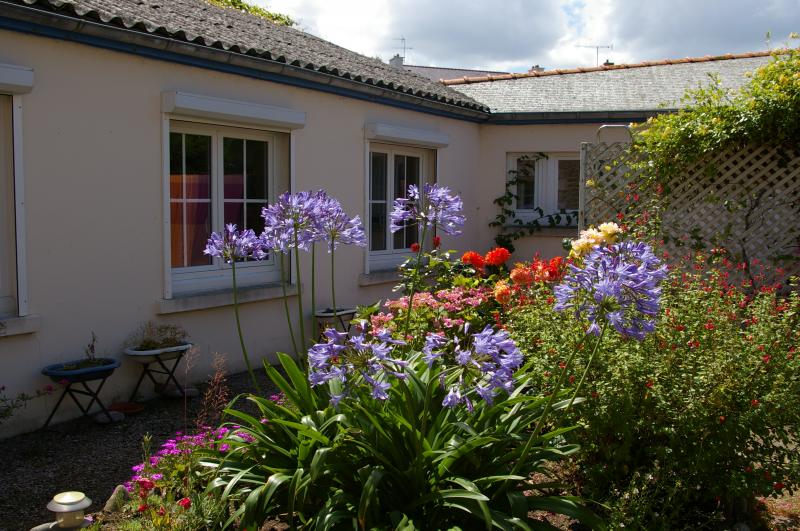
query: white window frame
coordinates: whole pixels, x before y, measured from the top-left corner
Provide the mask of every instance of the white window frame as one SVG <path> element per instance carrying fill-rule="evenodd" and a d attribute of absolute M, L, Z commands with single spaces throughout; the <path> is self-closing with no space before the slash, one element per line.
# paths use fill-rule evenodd
<path fill-rule="evenodd" d="M 223 230 L 224 189 L 223 146 L 222 137 L 264 141 L 268 142 L 268 202 L 274 200 L 276 191 L 276 147 L 277 133 L 290 133 L 285 131 L 247 126 L 243 127 L 224 122 L 200 120 L 192 117 L 164 114 L 163 121 L 163 180 L 164 212 L 165 298 L 211 291 L 231 290 L 232 286 L 231 266 L 214 257 L 212 265 L 173 268 L 171 258 L 170 181 L 170 133 L 198 134 L 212 137 L 211 160 L 211 230 L 218 232 Z M 259 262 L 237 263 L 237 287 L 260 286 L 280 281 L 280 269 L 276 260 L 270 258 Z"/>
<path fill-rule="evenodd" d="M 7 301 L 0 310 L 0 316 L 7 317 L 23 317 L 29 315 L 27 280 L 24 181 L 23 134 L 22 124 L 23 98 L 21 92 L 28 92 L 32 86 L 32 70 L 15 67 L 30 73 L 30 80 L 19 87 L 13 86 L 4 90 L 0 91 L 0 95 L 10 98 L 11 109 L 10 124 L 11 154 L 11 175 L 8 183 L 4 184 L 10 188 L 9 194 L 13 199 L 13 235 L 14 241 L 4 242 L 2 252 L 13 252 L 16 257 L 12 261 L 15 270 L 7 272 L 7 280 L 11 283 L 8 298 L 14 301 Z M 4 78 L 4 71 L 0 67 L 0 83 Z M 18 88 L 19 92 L 11 91 Z M 0 65 L 4 68 L 9 65 Z M 1 82 L 0 86 L 6 86 Z"/>
<path fill-rule="evenodd" d="M 393 208 L 394 176 L 394 155 L 418 157 L 420 161 L 419 189 L 421 193 L 424 185 L 433 177 L 428 175 L 428 169 L 431 163 L 429 149 L 397 145 L 375 144 L 367 142 L 366 153 L 366 208 L 365 212 L 367 244 L 367 253 L 366 273 L 390 270 L 397 267 L 413 254 L 408 248 L 402 249 L 394 249 L 394 234 L 390 229 L 390 215 Z M 387 209 L 386 226 L 387 250 L 371 251 L 372 232 L 370 209 L 372 204 L 371 187 L 372 178 L 370 168 L 372 153 L 382 153 L 387 155 Z M 417 226 L 419 239 L 421 232 Z"/>
<path fill-rule="evenodd" d="M 511 180 L 518 166 L 518 159 L 525 157 L 535 160 L 534 171 L 534 208 L 526 209 L 518 209 L 515 202 L 511 208 L 515 213 L 515 218 L 525 223 L 561 213 L 558 207 L 558 165 L 559 161 L 569 160 L 580 161 L 580 152 L 552 152 L 546 153 L 530 151 L 531 152 L 507 152 L 506 180 Z M 578 225 L 578 208 L 565 211 L 572 216 L 571 223 L 567 223 L 566 218 L 562 215 L 561 223 L 557 226 L 572 227 Z M 512 190 L 514 194 L 518 195 L 515 185 Z M 536 209 L 542 210 L 541 216 Z"/>

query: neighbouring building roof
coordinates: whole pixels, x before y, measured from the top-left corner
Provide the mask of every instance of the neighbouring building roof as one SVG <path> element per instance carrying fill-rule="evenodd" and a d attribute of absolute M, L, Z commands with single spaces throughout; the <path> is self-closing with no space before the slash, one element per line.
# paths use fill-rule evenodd
<path fill-rule="evenodd" d="M 394 68 L 377 60 L 356 53 L 299 30 L 275 24 L 261 18 L 232 9 L 223 8 L 199 0 L 0 0 L 0 16 L 24 16 L 19 7 L 52 13 L 126 31 L 114 35 L 122 41 L 126 33 L 133 32 L 143 33 L 153 37 L 170 39 L 291 67 L 281 71 L 282 75 L 302 77 L 304 71 L 342 79 L 352 83 L 366 85 L 396 94 L 434 102 L 438 104 L 485 113 L 487 108 L 469 97 L 429 78 Z M 17 7 L 13 15 L 9 6 Z"/>
<path fill-rule="evenodd" d="M 438 67 L 403 64 L 402 68 L 408 71 L 428 78 L 434 81 L 438 81 L 449 80 L 455 78 L 481 76 L 498 75 L 509 74 L 506 72 L 466 69 L 458 68 Z"/>
<path fill-rule="evenodd" d="M 443 83 L 455 88 L 472 98 L 487 105 L 493 114 L 548 113 L 610 113 L 622 111 L 648 112 L 681 107 L 680 100 L 686 90 L 710 83 L 709 73 L 718 76 L 722 85 L 727 88 L 738 88 L 747 82 L 747 74 L 770 61 L 771 52 L 753 52 L 742 54 L 645 62 L 636 64 L 616 65 L 512 74 L 483 76 L 447 80 Z"/>

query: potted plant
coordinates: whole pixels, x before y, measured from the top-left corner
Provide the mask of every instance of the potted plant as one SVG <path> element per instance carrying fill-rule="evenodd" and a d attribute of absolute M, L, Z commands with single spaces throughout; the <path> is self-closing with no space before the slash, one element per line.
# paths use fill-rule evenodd
<path fill-rule="evenodd" d="M 149 321 L 140 326 L 128 339 L 126 343 L 125 354 L 136 357 L 138 362 L 156 361 L 157 359 L 166 360 L 172 359 L 180 356 L 192 347 L 191 343 L 187 341 L 188 334 L 181 326 L 169 324 L 159 324 Z"/>
<path fill-rule="evenodd" d="M 65 381 L 69 383 L 75 383 L 108 378 L 120 364 L 118 360 L 112 358 L 96 356 L 96 348 L 97 338 L 96 334 L 92 331 L 91 341 L 84 350 L 85 357 L 82 359 L 48 365 L 41 372 L 59 384 Z"/>

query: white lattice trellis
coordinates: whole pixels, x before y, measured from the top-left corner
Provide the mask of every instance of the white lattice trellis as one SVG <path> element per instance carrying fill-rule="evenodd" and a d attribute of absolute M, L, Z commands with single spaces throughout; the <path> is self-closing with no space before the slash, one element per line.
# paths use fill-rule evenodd
<path fill-rule="evenodd" d="M 744 149 L 723 151 L 696 164 L 664 184 L 662 222 L 662 232 L 667 238 L 669 247 L 676 248 L 685 244 L 723 247 L 745 260 L 757 259 L 773 262 L 785 262 L 792 257 L 797 258 L 800 250 L 800 156 L 789 157 L 779 149 L 769 146 L 752 146 Z M 628 143 L 600 143 L 582 145 L 582 198 L 581 227 L 595 225 L 615 218 L 619 212 L 633 213 L 640 207 L 631 199 L 639 175 L 628 168 L 636 155 L 631 154 Z M 794 263 L 791 269 L 797 270 L 798 264 Z"/>

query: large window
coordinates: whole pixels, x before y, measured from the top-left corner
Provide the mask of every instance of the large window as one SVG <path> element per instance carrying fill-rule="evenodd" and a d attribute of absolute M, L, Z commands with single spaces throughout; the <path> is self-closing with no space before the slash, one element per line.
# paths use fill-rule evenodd
<path fill-rule="evenodd" d="M 369 157 L 369 252 L 370 270 L 382 270 L 394 268 L 410 254 L 409 247 L 418 241 L 420 236 L 419 229 L 416 225 L 410 225 L 392 234 L 390 228 L 390 215 L 395 199 L 407 197 L 409 185 L 417 185 L 422 191 L 422 185 L 433 180 L 434 155 L 428 150 L 396 147 L 386 145 L 372 144 Z"/>
<path fill-rule="evenodd" d="M 16 298 L 17 294 L 16 263 L 14 186 L 13 174 L 12 101 L 11 96 L 0 95 L 0 201 L 2 205 L 0 212 L 0 316 L 16 315 L 18 311 Z"/>
<path fill-rule="evenodd" d="M 558 224 L 565 226 L 577 225 L 577 212 L 579 208 L 579 196 L 580 164 L 577 153 L 509 153 L 507 159 L 507 170 L 509 178 L 515 181 L 516 185 L 512 189 L 516 196 L 514 207 L 517 218 L 526 221 L 558 215 Z M 542 220 L 544 224 L 548 220 Z"/>
<path fill-rule="evenodd" d="M 288 135 L 255 130 L 213 126 L 174 121 L 170 123 L 169 144 L 169 171 L 170 261 L 172 269 L 172 291 L 176 293 L 226 288 L 230 286 L 230 268 L 219 259 L 213 259 L 202 253 L 211 231 L 221 231 L 226 223 L 234 223 L 241 228 L 250 228 L 259 234 L 263 229 L 261 210 L 275 195 L 277 186 L 282 190 L 287 188 Z M 261 262 L 243 263 L 237 266 L 237 281 L 243 285 L 261 284 L 279 280 L 279 273 L 275 261 L 270 258 Z"/>

